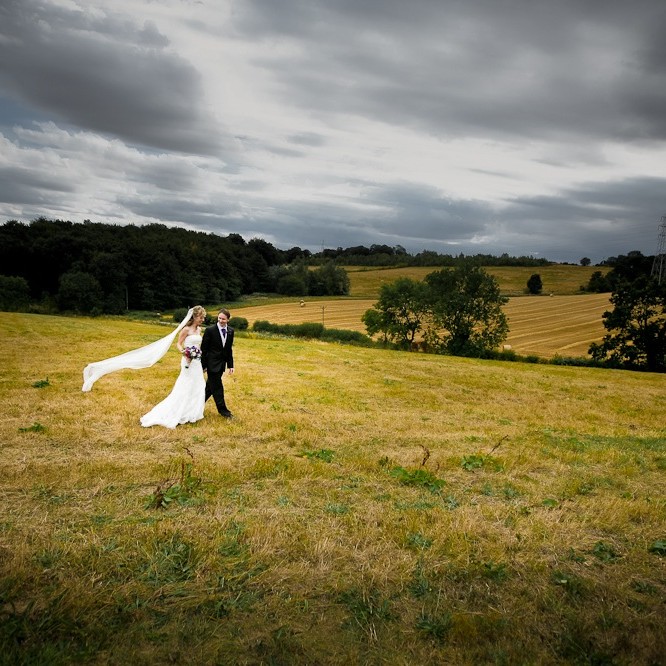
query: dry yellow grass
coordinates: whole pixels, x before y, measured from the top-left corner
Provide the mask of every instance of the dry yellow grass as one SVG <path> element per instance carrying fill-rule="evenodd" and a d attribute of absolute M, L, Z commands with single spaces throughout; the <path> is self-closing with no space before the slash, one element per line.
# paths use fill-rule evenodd
<path fill-rule="evenodd" d="M 605 332 L 601 319 L 603 312 L 610 308 L 608 294 L 587 294 L 574 296 L 511 297 L 504 310 L 509 320 L 510 331 L 506 342 L 513 350 L 522 355 L 535 355 L 545 358 L 556 356 L 587 357 L 590 343 L 600 341 Z M 250 326 L 257 320 L 266 320 L 278 324 L 297 324 L 305 322 L 321 322 L 328 328 L 339 328 L 366 332 L 361 318 L 364 312 L 373 306 L 376 301 L 368 299 L 306 300 L 302 307 L 299 300 L 235 309 L 233 314 L 247 318 Z"/>
<path fill-rule="evenodd" d="M 170 389 L 178 369 L 174 349 L 151 370 L 119 372 L 101 379 L 90 394 L 81 394 L 82 368 L 89 361 L 152 341 L 165 333 L 155 324 L 0 313 L 3 350 L 0 492 L 0 651 L 5 663 L 389 664 L 572 663 L 657 664 L 664 655 L 663 613 L 666 585 L 663 554 L 666 450 L 666 376 L 653 374 L 474 360 L 237 335 L 237 373 L 226 389 L 236 420 L 222 420 L 208 403 L 204 421 L 170 430 L 141 428 L 137 419 Z M 158 482 L 177 477 L 188 450 L 194 458 L 193 476 L 203 482 L 162 511 L 146 507 Z"/>

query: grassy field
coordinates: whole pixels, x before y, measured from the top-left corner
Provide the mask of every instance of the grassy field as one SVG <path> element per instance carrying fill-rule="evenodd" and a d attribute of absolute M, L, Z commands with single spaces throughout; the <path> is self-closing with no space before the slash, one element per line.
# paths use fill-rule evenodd
<path fill-rule="evenodd" d="M 664 624 L 666 597 L 666 427 L 666 375 L 476 360 L 237 335 L 235 380 L 225 380 L 234 421 L 219 419 L 210 403 L 203 421 L 172 430 L 141 428 L 137 420 L 173 386 L 178 359 L 175 347 L 151 370 L 119 372 L 101 379 L 90 394 L 80 393 L 84 364 L 152 341 L 166 333 L 162 325 L 123 321 L 0 313 L 3 347 L 0 494 L 0 664 L 40 664 L 662 664 L 666 650 Z"/>
<path fill-rule="evenodd" d="M 542 267 L 486 267 L 485 270 L 497 278 L 503 294 L 509 296 L 521 295 L 525 293 L 527 281 L 534 274 L 540 274 L 542 281 L 544 294 L 570 295 L 579 293 L 581 285 L 587 284 L 593 272 L 598 271 L 605 273 L 610 269 L 606 267 L 563 265 L 556 264 Z M 376 299 L 380 286 L 384 283 L 393 281 L 400 277 L 406 277 L 416 280 L 422 280 L 427 274 L 440 269 L 431 267 L 386 268 L 380 269 L 360 267 L 347 267 L 350 280 L 350 295 L 354 297 Z"/>
<path fill-rule="evenodd" d="M 546 358 L 555 356 L 586 357 L 590 344 L 601 340 L 605 332 L 601 319 L 603 312 L 610 308 L 609 294 L 586 294 L 573 296 L 512 297 L 504 308 L 509 321 L 510 330 L 506 343 L 522 356 L 531 354 Z M 304 306 L 300 306 L 300 298 L 280 302 L 234 309 L 233 314 L 247 318 L 250 325 L 257 320 L 266 320 L 278 324 L 296 324 L 310 321 L 323 323 L 327 328 L 340 328 L 366 332 L 361 316 L 377 301 L 368 299 L 306 300 Z"/>

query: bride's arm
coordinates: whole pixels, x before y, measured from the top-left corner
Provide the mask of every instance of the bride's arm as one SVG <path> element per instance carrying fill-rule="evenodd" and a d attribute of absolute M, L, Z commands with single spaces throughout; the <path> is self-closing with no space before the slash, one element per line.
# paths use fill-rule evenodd
<path fill-rule="evenodd" d="M 189 333 L 189 327 L 187 328 L 183 328 L 179 334 L 177 342 L 177 347 L 180 353 L 182 353 L 184 349 L 184 345 L 183 344 L 185 339 Z"/>

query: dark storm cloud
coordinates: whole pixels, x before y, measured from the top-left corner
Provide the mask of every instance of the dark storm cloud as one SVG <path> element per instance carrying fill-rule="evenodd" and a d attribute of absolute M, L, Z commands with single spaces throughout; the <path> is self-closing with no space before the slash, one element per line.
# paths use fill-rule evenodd
<path fill-rule="evenodd" d="M 555 260 L 574 261 L 576 253 L 590 257 L 594 262 L 638 249 L 648 255 L 656 253 L 659 221 L 663 208 L 666 179 L 654 178 L 642 178 L 600 183 L 588 183 L 559 192 L 554 196 L 525 197 L 514 200 L 497 217 L 510 253 L 514 247 L 531 247 L 542 256 Z"/>
<path fill-rule="evenodd" d="M 274 78 L 284 99 L 327 112 L 375 117 L 388 123 L 427 129 L 440 135 L 453 136 L 463 132 L 477 136 L 606 136 L 628 140 L 666 137 L 666 69 L 658 66 L 664 59 L 663 32 L 666 10 L 656 0 L 638 0 L 634 3 L 605 2 L 485 1 L 472 2 L 417 0 L 409 3 L 388 1 L 343 2 L 247 0 L 238 9 L 237 30 L 257 40 L 278 35 L 295 46 L 285 54 L 275 53 L 258 61 Z"/>
<path fill-rule="evenodd" d="M 64 9 L 39 0 L 6 0 L 0 12 L 0 82 L 6 93 L 43 113 L 48 113 L 71 125 L 119 137 L 125 141 L 164 150 L 203 154 L 215 153 L 220 148 L 222 136 L 212 117 L 202 109 L 203 92 L 198 73 L 187 61 L 167 50 L 168 40 L 151 24 L 138 25 L 129 19 L 117 17 L 110 13 L 102 15 Z"/>

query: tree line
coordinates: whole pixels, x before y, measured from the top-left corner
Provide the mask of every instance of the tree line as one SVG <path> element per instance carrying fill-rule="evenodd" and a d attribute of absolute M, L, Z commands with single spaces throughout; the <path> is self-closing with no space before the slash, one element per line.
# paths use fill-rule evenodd
<path fill-rule="evenodd" d="M 19 310 L 32 306 L 41 311 L 70 311 L 88 314 L 119 314 L 128 310 L 168 310 L 197 303 L 220 303 L 234 301 L 244 294 L 272 292 L 294 295 L 343 295 L 349 292 L 349 281 L 345 270 L 328 261 L 313 270 L 308 269 L 309 251 L 296 247 L 284 251 L 257 237 L 246 242 L 238 233 L 223 236 L 156 224 L 142 226 L 51 220 L 40 218 L 26 224 L 11 220 L 0 227 L 0 309 Z"/>
<path fill-rule="evenodd" d="M 349 279 L 342 265 L 376 265 L 455 266 L 464 261 L 480 265 L 546 265 L 548 260 L 523 257 L 476 255 L 471 257 L 442 255 L 427 250 L 411 256 L 402 246 L 373 245 L 321 250 L 318 254 L 298 247 L 283 250 L 260 238 L 245 239 L 238 234 L 221 235 L 156 224 L 142 226 L 56 220 L 40 217 L 27 224 L 12 220 L 0 226 L 0 310 L 33 309 L 51 312 L 69 311 L 90 314 L 119 314 L 128 310 L 162 311 L 197 303 L 217 304 L 236 300 L 243 295 L 255 293 L 274 293 L 292 296 L 348 295 Z"/>

